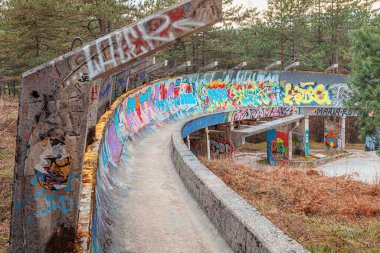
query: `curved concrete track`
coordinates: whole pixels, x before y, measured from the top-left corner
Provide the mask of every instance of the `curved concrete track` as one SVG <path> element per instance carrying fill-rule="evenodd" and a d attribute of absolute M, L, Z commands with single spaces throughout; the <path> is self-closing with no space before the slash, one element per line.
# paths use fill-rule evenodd
<path fill-rule="evenodd" d="M 232 252 L 209 219 L 202 211 L 184 186 L 175 169 L 170 156 L 170 140 L 172 131 L 178 124 L 178 122 L 159 129 L 140 141 L 137 141 L 132 150 L 130 150 L 131 156 L 127 164 L 120 165 L 121 177 L 129 185 L 125 189 L 126 198 L 120 203 L 119 212 L 114 218 L 122 222 L 115 224 L 115 229 L 121 232 L 115 235 L 121 237 L 119 241 L 123 242 L 118 250 L 129 252 Z"/>
<path fill-rule="evenodd" d="M 255 236 L 242 234 L 254 226 L 233 214 L 250 209 L 238 201 L 240 209 L 236 213 L 231 205 L 224 205 L 222 199 L 212 197 L 213 190 L 205 184 L 194 190 L 209 190 L 202 198 L 209 206 L 200 208 L 186 190 L 175 169 L 169 154 L 174 159 L 176 167 L 188 165 L 180 159 L 175 160 L 170 152 L 169 144 L 171 133 L 179 131 L 174 129 L 183 120 L 195 119 L 186 123 L 176 138 L 180 141 L 191 133 L 211 125 L 224 124 L 229 122 L 264 117 L 283 117 L 295 114 L 316 113 L 307 111 L 310 106 L 318 108 L 339 107 L 342 100 L 342 92 L 336 92 L 342 87 L 343 77 L 329 75 L 277 72 L 229 71 L 196 74 L 158 81 L 153 84 L 141 87 L 119 98 L 99 126 L 104 125 L 104 129 L 99 131 L 99 143 L 92 144 L 98 148 L 98 161 L 91 232 L 91 251 L 96 252 L 222 252 L 231 250 L 202 211 L 208 211 L 208 218 L 217 215 L 220 219 L 218 228 L 229 245 L 237 252 L 248 252 L 264 244 L 266 231 L 255 231 Z M 271 226 L 272 236 L 280 233 L 273 225 L 267 225 L 264 230 Z M 273 236 L 269 243 L 265 242 L 265 246 L 277 244 Z M 287 246 L 281 245 L 282 248 L 272 252 L 282 252 Z M 245 218 L 249 220 L 253 219 L 247 212 Z M 200 183 L 199 179 L 193 178 L 194 183 Z M 230 213 L 230 219 L 226 219 L 226 213 Z M 247 239 L 240 242 L 241 237 Z"/>

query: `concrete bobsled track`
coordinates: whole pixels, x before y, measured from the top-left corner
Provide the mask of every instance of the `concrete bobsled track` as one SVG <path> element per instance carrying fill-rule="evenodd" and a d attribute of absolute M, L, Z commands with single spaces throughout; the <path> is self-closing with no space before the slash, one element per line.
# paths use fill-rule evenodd
<path fill-rule="evenodd" d="M 137 68 L 146 57 L 181 38 L 202 30 L 216 23 L 222 16 L 221 0 L 187 0 L 178 5 L 110 34 L 23 74 L 20 101 L 11 229 L 10 252 L 72 252 L 75 237 L 83 251 L 104 252 L 262 252 L 304 252 L 303 247 L 289 238 L 230 189 L 198 161 L 183 143 L 183 138 L 200 129 L 217 124 L 264 117 L 282 117 L 299 114 L 296 119 L 304 118 L 308 124 L 308 115 L 335 116 L 344 117 L 353 114 L 341 106 L 348 93 L 343 76 L 298 72 L 223 71 L 188 75 L 159 81 L 122 94 L 127 88 L 125 77 L 132 68 Z M 308 129 L 304 128 L 304 146 L 308 147 Z M 105 108 L 113 102 L 111 109 L 104 113 Z"/>
<path fill-rule="evenodd" d="M 205 228 L 197 227 L 198 219 L 189 223 L 185 221 L 196 214 L 181 209 L 186 207 L 186 194 L 172 183 L 177 181 L 171 172 L 175 169 L 167 161 L 171 151 L 175 166 L 184 182 L 201 207 L 205 211 L 235 252 L 254 252 L 262 250 L 269 252 L 302 251 L 302 247 L 288 238 L 237 196 L 232 193 L 203 167 L 187 149 L 182 140 L 191 133 L 208 126 L 244 119 L 252 119 L 252 115 L 263 115 L 274 112 L 278 116 L 301 112 L 303 107 L 334 107 L 340 105 L 342 97 L 336 91 L 345 80 L 342 76 L 302 73 L 260 72 L 246 71 L 232 72 L 227 71 L 184 76 L 160 81 L 125 95 L 114 104 L 106 125 L 99 149 L 99 161 L 97 173 L 94 210 L 92 224 L 92 249 L 97 252 L 118 252 L 125 250 L 147 252 L 155 245 L 164 251 L 160 242 L 180 237 L 187 237 L 194 242 L 192 246 L 183 250 L 190 252 L 203 240 L 206 249 L 214 249 L 202 238 Z M 179 131 L 177 135 L 173 135 L 172 151 L 169 150 L 170 132 L 174 130 Z M 177 121 L 181 122 L 189 118 L 195 118 L 187 123 L 173 124 Z M 287 80 L 288 76 L 299 81 L 290 84 Z M 217 196 L 218 191 L 225 191 Z M 317 111 L 311 108 L 310 113 Z M 170 187 L 170 192 L 164 189 Z"/>

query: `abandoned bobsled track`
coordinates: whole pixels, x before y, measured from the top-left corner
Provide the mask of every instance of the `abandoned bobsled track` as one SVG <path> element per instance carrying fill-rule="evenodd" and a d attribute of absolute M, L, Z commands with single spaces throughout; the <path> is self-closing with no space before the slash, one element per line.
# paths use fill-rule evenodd
<path fill-rule="evenodd" d="M 120 197 L 115 210 L 114 219 L 118 221 L 113 224 L 113 235 L 112 239 L 119 243 L 118 247 L 112 247 L 112 251 L 117 252 L 170 252 L 180 251 L 185 252 L 232 252 L 207 217 L 199 208 L 182 183 L 173 165 L 170 155 L 171 134 L 179 123 L 174 123 L 161 128 L 135 144 L 130 151 L 131 157 L 125 164 L 121 163 L 118 178 L 126 185 L 115 190 L 115 195 Z"/>
<path fill-rule="evenodd" d="M 181 38 L 205 29 L 220 20 L 222 13 L 220 0 L 189 0 L 115 32 L 23 74 L 20 101 L 16 161 L 14 182 L 10 252 L 63 252 L 71 249 L 75 237 L 83 251 L 104 252 L 270 252 L 304 252 L 303 247 L 287 236 L 235 193 L 198 161 L 185 144 L 183 140 L 196 131 L 218 124 L 232 124 L 236 121 L 257 119 L 265 117 L 286 117 L 275 124 L 295 124 L 301 128 L 304 152 L 308 152 L 309 116 L 334 116 L 343 118 L 354 115 L 341 105 L 348 94 L 344 76 L 299 72 L 224 71 L 193 74 L 160 80 L 124 93 L 129 88 L 126 80 L 132 68 L 138 68 L 146 57 Z M 240 141 L 257 130 L 248 129 L 244 131 L 231 131 L 231 137 Z M 344 125 L 339 129 L 340 147 L 344 148 Z M 104 111 L 111 104 L 110 110 Z"/>

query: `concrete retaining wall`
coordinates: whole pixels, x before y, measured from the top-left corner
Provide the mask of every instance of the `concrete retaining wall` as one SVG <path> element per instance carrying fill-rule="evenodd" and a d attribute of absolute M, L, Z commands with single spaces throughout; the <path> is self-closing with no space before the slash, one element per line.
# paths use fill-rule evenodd
<path fill-rule="evenodd" d="M 218 229 L 227 242 L 230 244 L 234 252 L 277 252 L 281 253 L 290 252 L 308 252 L 302 246 L 286 235 L 231 189 L 221 180 L 204 166 L 188 149 L 182 140 L 181 133 L 182 127 L 174 132 L 172 136 L 171 156 L 177 170 L 184 183 L 193 196 Z M 207 120 L 207 116 L 203 119 Z"/>

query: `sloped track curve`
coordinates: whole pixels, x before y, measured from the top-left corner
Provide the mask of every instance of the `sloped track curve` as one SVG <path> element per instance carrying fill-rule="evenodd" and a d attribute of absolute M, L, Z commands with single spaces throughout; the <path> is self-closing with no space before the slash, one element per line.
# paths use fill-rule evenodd
<path fill-rule="evenodd" d="M 131 197 L 130 193 L 133 188 L 125 171 L 142 170 L 145 165 L 138 162 L 153 158 L 160 165 L 160 157 L 148 148 L 143 149 L 155 143 L 149 144 L 149 137 L 158 134 L 153 132 L 159 129 L 165 129 L 176 122 L 195 117 L 212 114 L 203 121 L 199 121 L 190 130 L 182 131 L 182 137 L 200 128 L 232 120 L 231 113 L 224 113 L 251 108 L 282 107 L 340 107 L 345 97 L 344 87 L 345 77 L 341 76 L 301 72 L 266 72 L 244 71 L 228 71 L 224 72 L 213 72 L 202 74 L 196 74 L 159 81 L 124 95 L 116 101 L 108 115 L 103 118 L 103 128 L 98 150 L 99 154 L 92 221 L 92 228 L 91 249 L 95 252 L 119 252 L 129 250 L 126 241 L 130 240 L 123 231 L 116 228 L 126 219 L 124 209 Z M 139 217 L 139 213 L 135 213 L 136 217 L 128 217 L 128 220 L 140 220 L 144 222 L 150 220 Z M 161 149 L 165 150 L 165 139 L 157 139 L 158 143 L 163 142 Z M 144 204 L 144 196 L 140 195 L 139 201 Z M 139 174 L 140 180 L 149 175 Z M 170 152 L 167 148 L 166 155 Z M 173 219 L 173 224 L 178 223 Z M 176 253 L 176 248 L 171 250 Z"/>

